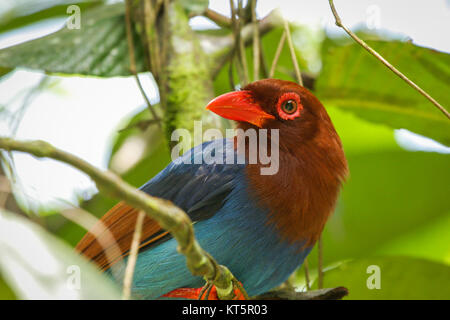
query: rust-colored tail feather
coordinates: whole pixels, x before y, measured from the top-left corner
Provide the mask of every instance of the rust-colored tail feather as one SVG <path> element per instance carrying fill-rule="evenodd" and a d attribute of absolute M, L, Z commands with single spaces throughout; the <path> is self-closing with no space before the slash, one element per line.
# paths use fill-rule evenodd
<path fill-rule="evenodd" d="M 79 252 L 98 265 L 102 270 L 106 270 L 129 254 L 137 217 L 139 211 L 123 202 L 120 202 L 108 211 L 93 228 L 80 241 L 75 248 Z M 146 216 L 144 219 L 140 248 L 142 248 L 160 239 L 169 233 L 163 230 L 156 221 Z"/>

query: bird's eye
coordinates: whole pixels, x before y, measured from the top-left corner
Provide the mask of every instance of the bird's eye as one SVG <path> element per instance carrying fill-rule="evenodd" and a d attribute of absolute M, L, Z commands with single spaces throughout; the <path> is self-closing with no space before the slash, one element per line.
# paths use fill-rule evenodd
<path fill-rule="evenodd" d="M 285 120 L 292 120 L 300 116 L 300 113 L 303 107 L 300 101 L 300 97 L 297 93 L 293 92 L 288 92 L 281 95 L 278 100 L 277 106 L 277 110 L 280 117 Z"/>
<path fill-rule="evenodd" d="M 285 113 L 290 114 L 294 114 L 297 109 L 297 102 L 294 100 L 288 100 L 282 103 L 282 109 Z"/>

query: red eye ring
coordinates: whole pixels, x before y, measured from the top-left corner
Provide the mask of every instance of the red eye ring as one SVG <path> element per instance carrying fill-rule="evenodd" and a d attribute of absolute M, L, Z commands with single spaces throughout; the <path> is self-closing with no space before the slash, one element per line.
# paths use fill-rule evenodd
<path fill-rule="evenodd" d="M 280 117 L 285 120 L 292 120 L 300 116 L 300 111 L 304 108 L 301 104 L 299 95 L 294 92 L 288 92 L 281 95 L 278 100 L 277 105 L 277 110 Z"/>

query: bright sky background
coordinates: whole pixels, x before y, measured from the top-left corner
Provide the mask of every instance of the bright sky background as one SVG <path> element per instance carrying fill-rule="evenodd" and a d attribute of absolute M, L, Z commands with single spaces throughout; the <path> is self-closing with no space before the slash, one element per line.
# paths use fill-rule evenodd
<path fill-rule="evenodd" d="M 115 78 L 107 79 L 72 77 L 53 77 L 60 81 L 56 89 L 45 91 L 37 96 L 30 105 L 18 128 L 16 137 L 20 139 L 42 139 L 79 156 L 101 168 L 105 168 L 112 135 L 120 126 L 121 121 L 145 103 L 141 96 L 134 80 L 130 78 Z M 402 37 L 411 38 L 416 44 L 450 52 L 450 41 L 448 35 L 450 28 L 450 2 L 445 0 L 413 1 L 409 0 L 336 0 L 335 4 L 345 24 L 352 28 L 359 26 L 374 26 L 398 34 Z M 75 192 L 79 194 L 85 190 L 95 190 L 93 183 L 85 175 L 66 165 L 50 160 L 37 160 L 24 154 L 15 154 L 15 160 L 21 183 L 26 195 L 40 204 L 55 204 L 56 199 L 64 199 L 75 203 Z M 278 5 L 283 15 L 289 20 L 316 26 L 325 26 L 329 32 L 337 33 L 341 32 L 334 24 L 334 19 L 330 11 L 327 0 L 274 0 L 258 0 L 258 15 L 262 17 Z M 8 104 L 9 110 L 16 110 L 21 106 L 25 90 L 37 84 L 42 77 L 41 73 L 19 70 L 10 75 L 0 83 L 0 105 Z M 55 31 L 61 27 L 64 21 L 59 18 L 48 22 L 27 27 L 19 32 L 12 32 L 0 36 L 0 48 L 5 47 Z M 400 130 L 395 133 L 400 145 L 411 150 L 432 150 L 450 153 L 450 148 L 443 147 L 433 141 L 410 133 L 405 130 Z M 211 8 L 224 14 L 229 13 L 229 0 L 210 0 Z M 143 77 L 145 88 L 154 102 L 158 99 L 153 85 L 148 77 Z M 203 18 L 196 18 L 191 24 L 197 28 L 211 25 Z M 4 119 L 0 119 L 0 135 L 9 135 L 8 127 Z M 9 102 L 17 95 L 21 96 L 13 103 Z"/>

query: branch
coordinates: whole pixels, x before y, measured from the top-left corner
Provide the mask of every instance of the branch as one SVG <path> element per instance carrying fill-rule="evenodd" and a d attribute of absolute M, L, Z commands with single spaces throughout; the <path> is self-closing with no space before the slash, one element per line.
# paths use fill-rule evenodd
<path fill-rule="evenodd" d="M 126 267 L 123 285 L 123 297 L 122 295 L 123 300 L 129 300 L 131 295 L 131 288 L 135 267 L 137 259 L 142 232 L 143 223 L 145 215 L 144 211 L 140 211 L 138 215 L 134 232 L 132 240 L 128 262 Z"/>
<path fill-rule="evenodd" d="M 241 85 L 245 85 L 249 83 L 248 68 L 246 59 L 244 39 L 242 37 L 242 23 L 243 25 L 242 16 L 243 9 L 242 4 L 242 0 L 238 0 L 238 9 L 234 5 L 234 0 L 230 0 L 230 6 L 232 21 L 233 36 L 234 42 L 234 46 L 232 49 L 232 55 L 236 54 L 237 58 L 237 64 L 236 64 L 240 80 Z M 230 60 L 232 64 L 232 56 Z"/>
<path fill-rule="evenodd" d="M 333 0 L 329 0 L 330 7 L 335 18 L 335 22 L 337 26 L 345 30 L 347 34 L 371 54 L 374 56 L 387 67 L 398 76 L 412 87 L 425 97 L 432 103 L 450 120 L 450 113 L 441 105 L 433 98 L 426 92 L 397 69 L 392 65 L 378 53 L 368 45 L 349 29 L 343 25 L 341 20 L 335 8 Z"/>
<path fill-rule="evenodd" d="M 162 128 L 160 121 L 159 123 L 159 118 L 156 113 L 153 107 L 144 90 L 141 82 L 139 78 L 137 73 L 135 57 L 133 36 L 132 29 L 131 15 L 132 7 L 131 0 L 126 0 L 125 12 L 126 32 L 127 42 L 129 55 L 130 65 L 130 71 L 133 75 L 137 83 L 139 89 L 147 105 L 147 106 L 153 117 L 157 122 L 159 128 Z"/>
<path fill-rule="evenodd" d="M 323 244 L 322 235 L 320 235 L 317 245 L 318 245 L 318 267 L 317 265 L 318 271 L 318 289 L 322 289 L 323 287 L 323 279 L 324 275 L 323 270 Z"/>
<path fill-rule="evenodd" d="M 309 270 L 309 265 L 307 257 L 304 259 L 303 268 L 304 266 L 305 280 L 306 290 L 309 291 L 311 290 L 310 283 L 311 285 Z"/>
<path fill-rule="evenodd" d="M 217 43 L 218 47 L 214 51 L 213 55 L 214 61 L 214 69 L 212 73 L 215 78 L 222 68 L 225 63 L 229 60 L 233 53 L 234 43 L 235 43 L 233 34 L 228 35 L 227 37 L 213 38 L 215 39 L 213 43 Z M 272 30 L 278 26 L 282 26 L 282 20 L 278 10 L 272 10 L 267 16 L 262 19 L 258 20 L 258 28 L 259 36 L 261 37 Z M 245 46 L 249 45 L 253 39 L 254 30 L 253 23 L 251 23 L 244 26 L 241 31 L 241 36 L 243 40 Z"/>
<path fill-rule="evenodd" d="M 253 66 L 254 70 L 253 81 L 255 81 L 259 79 L 260 56 L 259 37 L 259 33 L 258 22 L 256 14 L 256 10 L 257 0 L 251 0 L 252 21 L 253 27 Z"/>
<path fill-rule="evenodd" d="M 204 16 L 211 20 L 219 26 L 222 27 L 226 28 L 230 28 L 231 26 L 231 19 L 215 11 L 208 8 L 207 8 L 203 14 L 203 16 Z"/>
<path fill-rule="evenodd" d="M 162 228 L 170 232 L 178 243 L 178 251 L 186 257 L 186 265 L 194 276 L 202 276 L 208 281 L 215 285 L 220 299 L 232 299 L 234 295 L 232 282 L 234 277 L 226 267 L 218 264 L 210 255 L 201 248 L 195 238 L 192 222 L 186 213 L 169 201 L 151 196 L 135 188 L 124 181 L 117 175 L 109 171 L 102 171 L 76 156 L 61 150 L 44 141 L 20 141 L 0 137 L 0 148 L 9 151 L 18 151 L 28 153 L 40 158 L 49 158 L 63 162 L 76 168 L 88 175 L 96 184 L 99 190 L 109 196 L 123 200 L 132 206 L 143 211 L 149 216 L 158 222 Z"/>
<path fill-rule="evenodd" d="M 281 37 L 278 45 L 276 51 L 269 74 L 269 78 L 273 78 L 279 58 L 283 49 L 286 38 L 286 31 L 284 30 Z"/>
<path fill-rule="evenodd" d="M 348 289 L 344 287 L 338 287 L 332 288 L 322 289 L 304 292 L 297 292 L 291 289 L 283 289 L 271 291 L 257 296 L 252 298 L 252 300 L 339 300 L 348 295 Z"/>
<path fill-rule="evenodd" d="M 300 69 L 298 63 L 292 39 L 288 22 L 284 19 L 284 27 L 286 35 L 289 48 L 290 49 L 291 57 L 296 75 L 297 81 L 303 87 L 303 83 Z"/>

